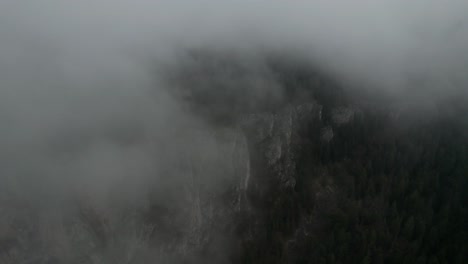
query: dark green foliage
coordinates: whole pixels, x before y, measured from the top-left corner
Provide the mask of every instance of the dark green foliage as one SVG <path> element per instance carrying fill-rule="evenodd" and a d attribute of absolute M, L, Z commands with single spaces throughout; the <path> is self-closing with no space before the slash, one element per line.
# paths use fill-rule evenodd
<path fill-rule="evenodd" d="M 279 182 L 272 182 L 268 194 L 260 198 L 264 203 L 257 207 L 262 210 L 260 226 L 253 227 L 261 230 L 253 240 L 246 242 L 243 252 L 243 263 L 468 263 L 468 124 L 467 109 L 444 105 L 430 118 L 416 118 L 407 111 L 407 117 L 397 119 L 387 111 L 366 109 L 349 124 L 334 127 L 334 139 L 328 143 L 320 140 L 315 123 L 304 124 L 298 136 L 295 178 L 298 182 L 293 190 L 281 190 Z M 328 124 L 325 116 L 324 124 Z"/>
<path fill-rule="evenodd" d="M 261 157 L 264 153 L 251 156 L 253 186 L 247 191 L 252 210 L 240 214 L 238 224 L 239 250 L 234 253 L 237 263 L 467 263 L 468 241 L 468 108 L 466 102 L 445 102 L 435 109 L 425 111 L 423 107 L 403 110 L 388 103 L 384 97 L 361 93 L 349 89 L 347 94 L 321 72 L 306 63 L 298 63 L 298 59 L 288 60 L 283 57 L 269 56 L 261 64 L 261 71 L 252 72 L 249 63 L 232 63 L 232 56 L 218 58 L 195 52 L 192 64 L 175 79 L 190 83 L 191 92 L 188 101 L 193 110 L 215 123 L 232 124 L 250 113 L 279 112 L 286 107 L 315 102 L 323 107 L 320 120 L 314 119 L 300 123 L 289 147 L 294 153 L 295 169 L 292 174 L 296 182 L 294 188 L 285 188 L 284 183 L 276 178 L 277 174 Z M 351 122 L 340 125 L 333 122 L 333 111 L 341 106 L 358 109 Z M 258 79 L 272 81 L 264 83 L 270 88 L 256 95 L 254 85 Z M 329 142 L 321 139 L 322 128 L 333 129 L 333 138 Z M 261 152 L 262 145 L 251 145 L 249 150 Z"/>

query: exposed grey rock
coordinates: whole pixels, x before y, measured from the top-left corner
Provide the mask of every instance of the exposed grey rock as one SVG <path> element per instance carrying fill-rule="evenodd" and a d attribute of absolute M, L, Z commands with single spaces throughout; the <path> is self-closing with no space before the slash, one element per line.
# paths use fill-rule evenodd
<path fill-rule="evenodd" d="M 245 118 L 242 124 L 246 136 L 249 143 L 249 149 L 255 153 L 249 153 L 259 158 L 259 163 L 268 165 L 265 169 L 271 177 L 274 177 L 283 183 L 283 187 L 289 188 L 293 188 L 295 184 L 294 174 L 295 168 L 295 157 L 298 146 L 293 141 L 297 137 L 298 129 L 307 118 L 314 118 L 319 122 L 321 118 L 320 114 L 322 110 L 322 106 L 313 102 L 293 107 L 289 106 L 276 113 L 271 113 L 255 114 Z"/>
<path fill-rule="evenodd" d="M 319 122 L 320 121 L 322 120 L 322 116 L 323 106 L 315 102 L 311 103 L 308 103 L 300 105 L 295 109 L 297 109 L 297 113 L 298 119 L 302 120 L 306 118 L 310 118 L 311 117 L 311 113 L 313 113 L 312 118 L 317 118 Z"/>
<path fill-rule="evenodd" d="M 324 141 L 328 142 L 332 140 L 334 136 L 334 133 L 332 127 L 328 126 L 327 126 L 323 128 L 322 127 L 321 134 L 321 139 Z"/>
<path fill-rule="evenodd" d="M 340 108 L 333 109 L 332 112 L 332 119 L 335 124 L 340 125 L 346 124 L 350 122 L 354 117 L 355 113 L 355 111 L 353 108 L 345 107 L 338 107 Z"/>
<path fill-rule="evenodd" d="M 229 240 L 236 217 L 242 215 L 252 220 L 243 237 L 252 239 L 257 236 L 262 224 L 251 207 L 249 194 L 255 193 L 264 198 L 266 186 L 275 182 L 281 190 L 293 190 L 296 186 L 296 159 L 301 146 L 298 134 L 302 125 L 308 122 L 316 122 L 320 128 L 322 106 L 313 102 L 296 106 L 288 106 L 274 113 L 263 113 L 248 115 L 237 126 L 213 131 L 191 131 L 193 142 L 183 142 L 185 153 L 169 153 L 179 158 L 171 158 L 175 163 L 167 164 L 181 181 L 167 187 L 173 195 L 178 197 L 176 203 L 152 207 L 133 208 L 124 212 L 109 210 L 105 211 L 93 206 L 77 209 L 77 217 L 62 224 L 63 216 L 51 215 L 55 219 L 53 235 L 39 235 L 39 232 L 49 232 L 53 227 L 46 220 L 38 222 L 37 226 L 28 227 L 29 233 L 38 233 L 35 240 L 27 241 L 27 235 L 19 237 L 18 243 L 6 250 L 12 257 L 17 250 L 32 250 L 38 244 L 49 248 L 43 258 L 54 259 L 66 263 L 120 263 L 118 261 L 146 263 L 148 258 L 163 263 L 180 263 L 186 259 L 195 260 L 206 250 L 224 252 L 228 247 L 223 248 L 223 243 L 229 244 L 229 241 L 219 242 L 219 236 Z M 205 147 L 210 150 L 201 154 L 195 151 Z M 14 244 L 5 242 L 5 248 Z M 24 261 L 19 257 L 15 257 L 15 261 Z M 38 218 L 50 219 L 39 214 Z M 231 189 L 231 193 L 226 195 L 227 189 Z M 35 251 L 30 254 L 40 254 Z"/>

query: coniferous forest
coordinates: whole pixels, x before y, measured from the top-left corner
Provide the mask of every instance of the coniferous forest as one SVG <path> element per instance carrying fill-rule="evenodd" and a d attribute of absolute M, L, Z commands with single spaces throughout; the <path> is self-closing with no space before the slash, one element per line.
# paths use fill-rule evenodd
<path fill-rule="evenodd" d="M 213 0 L 177 1 L 119 0 L 35 1 L 0 0 L 0 264 L 468 264 L 468 0 L 399 0 L 305 1 Z"/>
<path fill-rule="evenodd" d="M 457 99 L 434 107 L 429 117 L 411 109 L 394 111 L 374 105 L 364 106 L 354 113 L 352 120 L 345 124 L 333 124 L 333 108 L 350 103 L 349 96 L 343 96 L 341 89 L 326 83 L 321 86 L 311 86 L 313 97 L 323 104 L 322 124 L 333 130 L 333 139 L 324 141 L 323 130 L 318 130 L 316 120 L 299 124 L 294 144 L 297 148 L 294 172 L 296 182 L 294 188 L 284 189 L 279 182 L 271 183 L 268 192 L 257 205 L 262 209 L 261 235 L 243 243 L 243 263 L 466 263 L 468 254 L 468 133 L 467 104 Z M 300 78 L 301 73 L 297 77 L 307 86 L 307 77 Z"/>

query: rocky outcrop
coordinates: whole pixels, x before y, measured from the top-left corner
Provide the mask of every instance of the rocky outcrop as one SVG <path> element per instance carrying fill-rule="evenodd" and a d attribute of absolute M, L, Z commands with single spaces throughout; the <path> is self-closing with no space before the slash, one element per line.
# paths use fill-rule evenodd
<path fill-rule="evenodd" d="M 242 126 L 248 142 L 250 155 L 253 159 L 254 166 L 262 167 L 262 173 L 257 169 L 257 177 L 262 174 L 267 174 L 270 180 L 276 180 L 281 183 L 284 188 L 294 188 L 295 184 L 294 173 L 295 175 L 295 162 L 298 140 L 298 130 L 309 122 L 314 122 L 319 123 L 321 118 L 320 114 L 322 110 L 322 106 L 316 103 L 310 103 L 297 106 L 289 106 L 282 110 L 276 113 L 253 114 L 245 118 L 242 122 Z"/>
<path fill-rule="evenodd" d="M 339 107 L 337 108 L 332 110 L 332 118 L 333 122 L 337 125 L 341 125 L 349 123 L 354 117 L 355 113 L 355 111 L 353 108 L 347 107 Z"/>

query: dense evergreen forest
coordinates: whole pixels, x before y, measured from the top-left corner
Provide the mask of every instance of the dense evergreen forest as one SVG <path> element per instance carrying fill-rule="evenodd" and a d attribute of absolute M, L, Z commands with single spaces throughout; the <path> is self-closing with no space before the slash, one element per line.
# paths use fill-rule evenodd
<path fill-rule="evenodd" d="M 247 82 L 242 81 L 232 82 L 231 74 L 239 80 L 249 80 L 250 70 L 228 56 L 208 56 L 195 52 L 196 68 L 184 72 L 184 80 L 190 84 L 192 110 L 219 124 L 219 120 L 229 120 L 230 124 L 243 121 L 235 120 L 254 112 L 255 121 L 244 127 L 249 145 L 252 179 L 246 195 L 250 207 L 240 212 L 234 224 L 238 236 L 237 250 L 233 252 L 232 263 L 427 263 L 467 263 L 468 253 L 468 106 L 464 100 L 449 98 L 427 106 L 408 98 L 405 106 L 402 101 L 383 94 L 372 94 L 372 89 L 364 90 L 353 89 L 322 72 L 312 65 L 292 56 L 266 56 L 265 63 L 269 75 L 281 89 L 281 100 L 266 96 L 252 104 L 248 102 L 254 95 Z M 271 147 L 280 149 L 276 158 L 269 155 Z M 270 128 L 269 135 L 257 137 Z M 186 72 L 198 74 L 194 79 Z"/>
<path fill-rule="evenodd" d="M 372 94 L 367 90 L 355 89 L 296 57 L 271 55 L 250 59 L 234 54 L 194 52 L 173 69 L 165 69 L 171 94 L 189 115 L 188 121 L 169 119 L 163 130 L 172 132 L 161 139 L 150 133 L 124 133 L 139 130 L 134 125 L 107 128 L 98 134 L 73 135 L 53 143 L 49 153 L 69 153 L 69 157 L 89 154 L 71 143 L 78 139 L 85 143 L 84 149 L 93 147 L 97 138 L 127 147 L 143 146 L 155 152 L 145 156 L 150 164 L 157 163 L 160 167 L 147 170 L 148 178 L 138 178 L 135 165 L 121 175 L 131 177 L 108 193 L 109 198 L 98 203 L 99 199 L 70 195 L 68 199 L 31 199 L 18 187 L 16 195 L 4 193 L 0 196 L 0 263 L 77 264 L 127 263 L 212 264 L 241 263 L 245 264 L 422 263 L 439 264 L 468 263 L 468 105 L 465 98 L 446 98 L 424 105 L 408 99 L 406 105 L 401 99 Z M 136 197 L 126 193 L 134 182 L 140 183 Z M 137 160 L 142 156 L 126 156 L 118 161 Z M 103 169 L 119 165 L 104 162 Z M 43 194 L 53 193 L 47 185 Z M 109 179 L 102 184 L 111 186 L 113 181 Z M 63 159 L 53 159 L 54 165 Z M 74 172 L 74 166 L 65 171 Z"/>
<path fill-rule="evenodd" d="M 272 180 L 268 170 L 263 177 L 271 179 L 262 182 L 269 188 L 266 194 L 260 196 L 251 191 L 251 198 L 261 220 L 245 220 L 247 227 L 240 232 L 246 237 L 253 231 L 255 235 L 242 241 L 242 259 L 238 263 L 467 263 L 468 255 L 468 132 L 467 105 L 461 100 L 452 100 L 436 106 L 426 112 L 413 109 L 396 110 L 390 107 L 382 107 L 372 103 L 367 105 L 358 103 L 339 88 L 326 81 L 313 82 L 313 74 L 289 72 L 283 80 L 285 87 L 301 87 L 323 106 L 323 116 L 318 125 L 316 120 L 303 121 L 299 124 L 291 148 L 295 148 L 293 176 L 296 182 L 293 188 L 285 188 L 281 182 Z M 333 109 L 345 105 L 357 108 L 350 122 L 343 124 L 333 123 Z M 324 141 L 323 132 L 318 126 L 324 126 L 333 131 L 333 139 Z"/>

